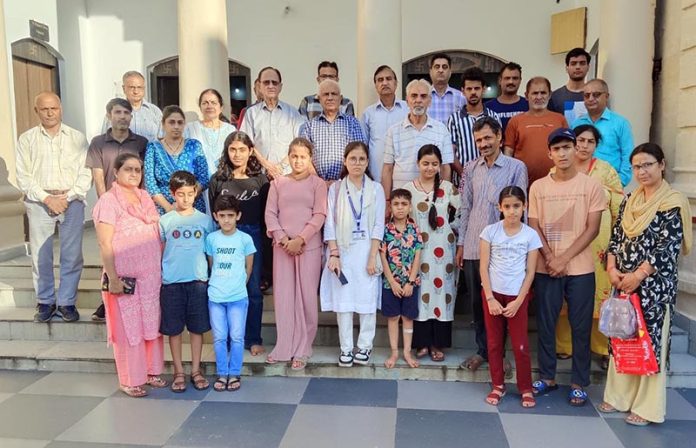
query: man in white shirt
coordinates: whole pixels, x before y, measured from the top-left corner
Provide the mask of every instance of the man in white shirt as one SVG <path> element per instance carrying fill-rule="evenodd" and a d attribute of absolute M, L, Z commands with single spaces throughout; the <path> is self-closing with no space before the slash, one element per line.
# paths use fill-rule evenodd
<path fill-rule="evenodd" d="M 48 322 L 56 313 L 66 321 L 75 321 L 80 318 L 76 308 L 77 289 L 83 265 L 82 242 L 85 203 L 84 199 L 91 186 L 91 172 L 85 165 L 87 150 L 87 141 L 84 135 L 62 123 L 62 109 L 60 99 L 53 92 L 43 92 L 35 98 L 34 109 L 40 120 L 40 124 L 19 136 L 16 152 L 16 175 L 19 188 L 24 193 L 29 226 L 33 282 L 38 303 L 35 321 Z M 59 228 L 60 242 L 60 285 L 56 293 L 53 269 L 53 240 L 56 224 Z"/>
<path fill-rule="evenodd" d="M 161 131 L 162 111 L 155 105 L 144 100 L 145 94 L 145 79 L 141 73 L 136 71 L 127 71 L 122 78 L 122 88 L 126 98 L 133 108 L 132 115 L 132 119 L 129 128 L 135 134 L 142 135 L 149 141 L 156 140 L 160 135 Z M 111 126 L 111 123 L 108 116 L 105 116 L 101 133 L 104 135 Z"/>

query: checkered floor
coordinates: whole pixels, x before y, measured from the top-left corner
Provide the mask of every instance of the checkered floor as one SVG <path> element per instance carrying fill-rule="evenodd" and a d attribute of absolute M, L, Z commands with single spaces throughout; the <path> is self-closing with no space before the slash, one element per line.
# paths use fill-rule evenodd
<path fill-rule="evenodd" d="M 591 401 L 583 408 L 571 408 L 565 400 L 567 387 L 538 399 L 536 409 L 527 410 L 520 407 L 518 394 L 509 393 L 497 409 L 483 402 L 489 385 L 477 383 L 274 377 L 243 378 L 243 388 L 237 392 L 194 391 L 191 386 L 184 394 L 175 394 L 167 390 L 154 390 L 144 399 L 130 399 L 118 391 L 116 376 L 112 374 L 95 374 L 0 371 L 0 447 L 134 447 L 138 446 L 193 447 L 424 447 L 539 447 L 626 448 L 690 446 L 696 438 L 696 389 L 668 389 L 668 416 L 664 424 L 638 428 L 625 424 L 620 413 L 603 417 L 594 408 L 601 400 L 601 387 L 589 387 Z"/>

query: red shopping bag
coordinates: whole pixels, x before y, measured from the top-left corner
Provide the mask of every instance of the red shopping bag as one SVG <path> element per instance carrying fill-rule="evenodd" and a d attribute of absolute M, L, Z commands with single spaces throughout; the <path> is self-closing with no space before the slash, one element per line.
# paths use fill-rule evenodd
<path fill-rule="evenodd" d="M 647 331 L 638 295 L 634 293 L 628 299 L 636 310 L 638 327 L 637 336 L 632 339 L 625 339 L 611 338 L 611 345 L 616 371 L 623 374 L 644 375 L 651 375 L 658 372 L 658 365 L 651 339 Z"/>

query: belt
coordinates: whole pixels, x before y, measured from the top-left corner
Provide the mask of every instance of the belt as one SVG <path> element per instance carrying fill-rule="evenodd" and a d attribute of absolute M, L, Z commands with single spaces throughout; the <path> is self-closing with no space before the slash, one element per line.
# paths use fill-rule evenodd
<path fill-rule="evenodd" d="M 70 190 L 43 190 L 47 193 L 51 195 L 60 195 L 65 194 Z"/>

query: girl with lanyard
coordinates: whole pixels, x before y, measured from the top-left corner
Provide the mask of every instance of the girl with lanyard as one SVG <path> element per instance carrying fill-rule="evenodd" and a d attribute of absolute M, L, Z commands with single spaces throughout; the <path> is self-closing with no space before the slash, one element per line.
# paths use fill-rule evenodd
<path fill-rule="evenodd" d="M 336 311 L 339 332 L 340 346 L 339 367 L 350 367 L 354 363 L 367 365 L 370 358 L 376 326 L 376 313 L 381 295 L 381 265 L 378 261 L 378 251 L 384 232 L 385 199 L 382 185 L 373 181 L 367 172 L 368 150 L 364 143 L 357 141 L 347 144 L 344 154 L 344 164 L 340 180 L 329 187 L 327 218 L 324 229 L 324 239 L 328 246 L 327 262 L 321 279 L 320 294 L 322 311 Z M 353 312 L 360 315 L 360 330 L 358 338 L 358 352 L 353 355 Z"/>

